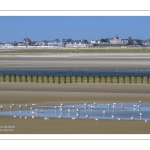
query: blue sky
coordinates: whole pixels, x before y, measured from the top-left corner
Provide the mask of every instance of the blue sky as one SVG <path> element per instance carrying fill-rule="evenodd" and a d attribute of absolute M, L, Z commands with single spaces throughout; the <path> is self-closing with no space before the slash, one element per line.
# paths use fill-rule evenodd
<path fill-rule="evenodd" d="M 143 16 L 139 17 L 135 16 L 127 16 L 129 17 L 121 16 L 116 16 L 111 17 L 103 16 L 90 16 L 92 17 L 86 16 L 70 16 L 65 16 L 61 17 L 57 16 L 25 16 L 27 17 L 21 16 L 0 16 L 0 42 L 11 42 L 18 41 L 18 42 L 23 40 L 23 38 L 28 37 L 33 41 L 38 40 L 52 40 L 58 37 L 61 41 L 63 38 L 82 39 L 86 39 L 88 40 L 106 38 L 111 38 L 117 35 L 121 38 L 128 38 L 129 36 L 133 38 L 134 39 L 146 39 L 150 38 L 150 17 Z"/>

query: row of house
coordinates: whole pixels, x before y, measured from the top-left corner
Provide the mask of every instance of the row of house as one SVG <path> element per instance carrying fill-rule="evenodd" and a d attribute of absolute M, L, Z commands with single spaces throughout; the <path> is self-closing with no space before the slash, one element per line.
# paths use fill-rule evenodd
<path fill-rule="evenodd" d="M 120 39 L 118 38 L 120 37 L 116 36 L 113 38 L 107 39 L 109 38 L 105 39 L 97 40 L 93 40 L 92 39 L 91 44 L 127 44 L 129 40 L 127 39 Z"/>
<path fill-rule="evenodd" d="M 22 47 L 26 47 L 31 46 L 35 47 L 39 46 L 44 47 L 77 47 L 75 48 L 82 47 L 89 47 L 93 46 L 97 44 L 99 45 L 99 44 L 103 45 L 104 44 L 118 44 L 123 45 L 121 44 L 128 45 L 137 45 L 146 46 L 150 46 L 150 39 L 146 40 L 141 40 L 133 39 L 132 40 L 130 36 L 128 39 L 119 39 L 118 35 L 113 38 L 97 40 L 92 40 L 89 42 L 86 40 L 76 40 L 68 39 L 64 39 L 61 41 L 57 39 L 53 40 L 48 40 L 50 41 L 45 40 L 39 41 L 32 41 L 28 38 L 23 39 L 23 41 L 21 42 L 17 42 L 15 41 L 14 43 L 8 42 L 4 43 L 0 43 L 0 47 L 15 47 L 13 46 Z"/>
<path fill-rule="evenodd" d="M 146 46 L 150 46 L 150 39 L 146 40 L 133 39 L 132 40 L 130 36 L 128 39 L 119 39 L 119 37 L 117 36 L 113 37 L 115 38 L 105 39 L 97 40 L 93 40 L 92 39 L 91 44 L 122 44 L 127 45 L 125 44 L 132 45 L 137 45 Z"/>
<path fill-rule="evenodd" d="M 30 46 L 34 46 L 49 47 L 86 47 L 88 46 L 88 42 L 86 42 L 82 40 L 69 40 L 71 41 L 64 39 L 61 41 L 57 39 L 56 40 L 52 40 L 46 41 L 47 40 L 37 41 L 31 41 L 29 38 L 28 40 L 24 39 L 23 42 L 16 42 L 16 41 L 13 43 L 8 42 L 4 43 L 0 43 L 0 47 L 10 47 L 14 46 L 12 47 L 16 46 L 20 47 L 23 46 L 25 47 Z"/>

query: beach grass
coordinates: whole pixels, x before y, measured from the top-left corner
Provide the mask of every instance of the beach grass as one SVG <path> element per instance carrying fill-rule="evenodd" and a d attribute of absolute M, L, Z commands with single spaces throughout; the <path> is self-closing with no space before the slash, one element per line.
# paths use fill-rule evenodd
<path fill-rule="evenodd" d="M 13 49 L 8 51 L 9 50 L 5 51 L 6 50 L 0 51 L 0 53 L 107 53 L 114 52 L 119 53 L 117 52 L 121 53 L 119 52 L 126 53 L 138 53 L 136 52 L 141 53 L 148 53 L 150 52 L 150 48 L 131 48 L 123 49 L 119 48 L 107 49 L 91 48 L 87 48 L 83 49 L 15 49 L 17 50 Z"/>

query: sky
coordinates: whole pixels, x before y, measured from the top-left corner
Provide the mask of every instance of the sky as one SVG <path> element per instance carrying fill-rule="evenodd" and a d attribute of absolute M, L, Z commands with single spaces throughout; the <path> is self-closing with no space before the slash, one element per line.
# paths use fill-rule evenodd
<path fill-rule="evenodd" d="M 0 42 L 13 42 L 15 41 L 20 42 L 25 38 L 27 37 L 31 39 L 31 41 L 48 40 L 53 40 L 57 38 L 60 40 L 69 38 L 76 39 L 86 39 L 90 41 L 91 40 L 99 40 L 102 38 L 112 38 L 117 35 L 119 38 L 124 39 L 130 37 L 133 39 L 141 39 L 145 40 L 150 38 L 150 17 L 148 16 L 112 16 L 67 16 L 12 16 L 0 16 Z"/>

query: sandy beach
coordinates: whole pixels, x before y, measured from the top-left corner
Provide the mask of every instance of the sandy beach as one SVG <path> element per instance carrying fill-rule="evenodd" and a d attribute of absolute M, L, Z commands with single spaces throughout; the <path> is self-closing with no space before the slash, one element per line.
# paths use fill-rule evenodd
<path fill-rule="evenodd" d="M 80 54 L 74 53 L 61 53 L 63 54 L 57 53 L 46 53 L 28 54 L 24 53 L 26 54 L 0 54 L 0 68 L 22 68 L 20 69 L 27 68 L 58 68 L 56 69 L 63 68 L 82 68 L 103 69 L 113 69 L 120 68 L 124 69 L 135 68 L 133 69 L 140 68 L 145 68 L 149 69 L 150 67 L 150 54 L 148 53 L 78 53 Z"/>
<path fill-rule="evenodd" d="M 0 94 L 1 96 L 0 101 L 0 105 L 4 105 L 5 110 L 9 110 L 10 104 L 14 103 L 18 106 L 20 104 L 24 105 L 27 104 L 32 105 L 30 104 L 35 103 L 38 105 L 48 105 L 64 103 L 65 104 L 72 104 L 81 103 L 88 102 L 86 103 L 99 102 L 117 102 L 124 102 L 122 103 L 131 102 L 138 102 L 140 99 L 143 102 L 150 102 L 150 85 L 146 84 L 94 84 L 88 83 L 82 84 L 78 83 L 74 84 L 56 84 L 34 83 L 0 83 Z M 135 121 L 101 120 L 97 121 L 88 119 L 79 119 L 75 120 L 62 118 L 62 119 L 57 118 L 55 119 L 44 120 L 43 118 L 39 118 L 31 119 L 33 118 L 23 119 L 15 118 L 7 116 L 0 116 L 0 126 L 6 125 L 7 126 L 16 126 L 12 131 L 1 131 L 0 134 L 33 134 L 70 134 L 150 134 L 150 129 L 149 122 L 145 123 L 144 121 Z M 19 109 L 17 107 L 15 109 Z"/>

